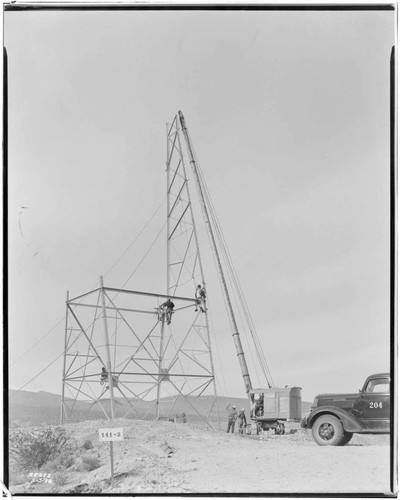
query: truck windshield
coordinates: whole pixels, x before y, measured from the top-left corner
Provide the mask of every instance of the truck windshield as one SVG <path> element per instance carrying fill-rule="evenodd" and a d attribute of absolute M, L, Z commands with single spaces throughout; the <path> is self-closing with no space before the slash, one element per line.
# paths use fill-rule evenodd
<path fill-rule="evenodd" d="M 366 388 L 366 392 L 373 393 L 388 393 L 389 391 L 389 380 L 387 379 L 371 379 L 368 383 Z"/>

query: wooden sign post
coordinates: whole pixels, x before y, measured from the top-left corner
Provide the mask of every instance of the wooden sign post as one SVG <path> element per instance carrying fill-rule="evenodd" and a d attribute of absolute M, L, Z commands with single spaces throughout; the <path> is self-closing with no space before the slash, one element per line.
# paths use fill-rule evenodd
<path fill-rule="evenodd" d="M 109 441 L 110 445 L 110 455 L 111 477 L 111 487 L 114 488 L 114 470 L 113 447 L 113 441 L 121 441 L 124 439 L 123 432 L 123 428 L 100 428 L 99 431 L 99 440 L 102 442 Z"/>

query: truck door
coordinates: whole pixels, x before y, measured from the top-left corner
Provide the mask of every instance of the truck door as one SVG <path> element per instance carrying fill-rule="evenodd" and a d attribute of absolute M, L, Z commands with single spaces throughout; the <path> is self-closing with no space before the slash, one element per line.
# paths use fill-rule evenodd
<path fill-rule="evenodd" d="M 368 379 L 363 389 L 360 393 L 360 397 L 355 404 L 354 409 L 357 411 L 360 421 L 364 426 L 366 430 L 370 430 L 376 432 L 388 432 L 390 427 L 389 425 L 390 419 L 390 386 L 388 377 L 377 377 Z"/>

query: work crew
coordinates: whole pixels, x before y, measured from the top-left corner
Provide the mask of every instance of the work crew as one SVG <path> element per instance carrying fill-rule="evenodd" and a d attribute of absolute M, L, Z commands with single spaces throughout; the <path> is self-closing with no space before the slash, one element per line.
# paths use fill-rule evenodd
<path fill-rule="evenodd" d="M 228 411 L 228 422 L 227 433 L 231 432 L 234 433 L 235 421 L 236 423 L 237 415 L 236 406 L 232 406 L 230 402 L 226 408 Z"/>
<path fill-rule="evenodd" d="M 206 295 L 205 288 L 198 284 L 195 292 L 195 296 L 196 300 L 197 298 L 195 311 L 198 311 L 197 306 L 199 303 L 201 312 L 205 312 L 206 310 L 206 302 L 205 304 Z"/>
<path fill-rule="evenodd" d="M 166 320 L 168 326 L 171 322 L 172 314 L 173 314 L 173 310 L 175 306 L 171 299 L 169 298 L 162 304 L 161 304 L 160 308 L 164 310 L 166 315 Z"/>
<path fill-rule="evenodd" d="M 247 424 L 245 412 L 244 408 L 242 408 L 239 412 L 238 417 L 239 433 L 242 434 L 244 433 L 244 428 L 245 428 Z"/>

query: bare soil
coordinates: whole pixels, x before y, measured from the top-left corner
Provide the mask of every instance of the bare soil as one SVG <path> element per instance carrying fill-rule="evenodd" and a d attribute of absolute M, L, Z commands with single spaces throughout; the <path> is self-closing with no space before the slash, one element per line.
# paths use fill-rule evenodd
<path fill-rule="evenodd" d="M 166 493 L 174 494 L 255 493 L 271 494 L 276 493 L 383 493 L 390 494 L 390 450 L 389 436 L 367 436 L 355 435 L 349 444 L 343 447 L 320 447 L 313 440 L 310 431 L 303 430 L 296 424 L 289 424 L 286 429 L 295 433 L 278 436 L 271 431 L 256 435 L 227 434 L 224 427 L 220 432 L 200 425 L 165 422 L 117 419 L 112 423 L 105 421 L 90 421 L 65 426 L 69 436 L 80 456 L 74 456 L 74 464 L 64 471 L 53 474 L 53 484 L 34 484 L 29 479 L 10 488 L 12 493 L 72 493 L 76 494 L 97 493 L 143 494 Z M 110 482 L 110 448 L 109 443 L 99 441 L 98 428 L 124 427 L 124 441 L 113 443 L 115 476 L 113 488 Z M 91 471 L 82 470 L 81 463 L 83 456 L 99 460 L 100 467 Z M 92 441 L 93 448 L 84 449 L 83 443 Z M 44 465 L 41 470 L 47 472 Z"/>

